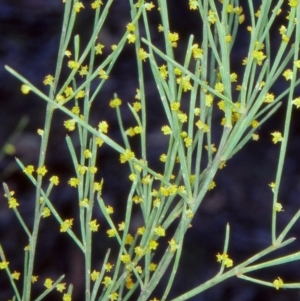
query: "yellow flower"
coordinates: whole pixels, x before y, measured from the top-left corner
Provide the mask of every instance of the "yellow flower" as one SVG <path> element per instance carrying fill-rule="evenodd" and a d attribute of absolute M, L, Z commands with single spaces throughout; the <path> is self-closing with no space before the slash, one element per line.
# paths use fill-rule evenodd
<path fill-rule="evenodd" d="M 118 299 L 118 293 L 117 292 L 113 292 L 113 293 L 109 295 L 109 297 L 110 301 L 114 301 Z"/>
<path fill-rule="evenodd" d="M 147 61 L 146 60 L 149 56 L 149 55 L 143 48 L 139 48 L 138 51 L 138 58 L 143 61 Z"/>
<path fill-rule="evenodd" d="M 277 202 L 274 206 L 274 210 L 278 212 L 280 212 L 284 211 L 282 205 L 281 204 Z"/>
<path fill-rule="evenodd" d="M 135 34 L 129 33 L 127 36 L 128 43 L 130 44 L 131 43 L 135 43 L 136 39 L 137 38 Z"/>
<path fill-rule="evenodd" d="M 127 235 L 125 240 L 125 244 L 127 245 L 131 245 L 133 241 L 134 238 L 133 237 L 130 233 L 128 234 Z"/>
<path fill-rule="evenodd" d="M 170 248 L 170 250 L 173 254 L 179 247 L 179 246 L 176 242 L 174 238 L 172 238 L 169 242 Z"/>
<path fill-rule="evenodd" d="M 78 69 L 80 65 L 79 63 L 73 60 L 70 60 L 68 63 L 68 67 L 71 69 Z"/>
<path fill-rule="evenodd" d="M 130 262 L 130 255 L 129 254 L 125 254 L 120 256 L 120 260 L 124 263 L 125 263 L 125 264 Z"/>
<path fill-rule="evenodd" d="M 281 133 L 277 131 L 270 134 L 273 136 L 272 140 L 275 145 L 278 141 L 279 142 L 283 141 L 283 138 Z"/>
<path fill-rule="evenodd" d="M 154 228 L 154 233 L 158 236 L 165 236 L 166 235 L 165 230 L 165 229 L 160 226 L 156 227 L 158 228 Z"/>
<path fill-rule="evenodd" d="M 74 119 L 70 119 L 65 121 L 64 120 L 64 125 L 66 129 L 70 131 L 74 131 L 76 128 L 76 121 Z"/>
<path fill-rule="evenodd" d="M 292 101 L 293 106 L 294 104 L 298 110 L 299 106 L 300 108 L 300 97 L 298 97 L 296 98 Z"/>
<path fill-rule="evenodd" d="M 22 85 L 21 86 L 21 92 L 24 94 L 28 94 L 31 90 L 32 89 L 28 86 L 24 84 Z"/>
<path fill-rule="evenodd" d="M 111 277 L 107 276 L 105 278 L 104 276 L 104 281 L 101 283 L 104 284 L 107 288 L 112 282 L 112 281 Z"/>
<path fill-rule="evenodd" d="M 71 228 L 73 224 L 73 219 L 67 219 L 61 223 L 60 233 L 61 232 L 67 232 L 67 230 Z"/>
<path fill-rule="evenodd" d="M 43 80 L 44 85 L 52 85 L 53 81 L 54 81 L 54 77 L 51 75 L 47 75 L 44 80 L 44 82 Z"/>
<path fill-rule="evenodd" d="M 45 166 L 41 166 L 39 167 L 38 167 L 36 172 L 37 172 L 38 175 L 44 176 L 47 172 L 47 170 Z"/>
<path fill-rule="evenodd" d="M 82 3 L 83 2 L 76 2 L 74 5 L 74 10 L 76 13 L 80 12 L 81 8 L 85 8 L 84 7 Z"/>
<path fill-rule="evenodd" d="M 108 234 L 108 237 L 115 237 L 117 233 L 117 230 L 115 229 L 110 229 L 105 232 Z"/>
<path fill-rule="evenodd" d="M 189 6 L 190 10 L 197 10 L 199 5 L 198 0 L 189 0 Z"/>
<path fill-rule="evenodd" d="M 114 213 L 114 210 L 112 206 L 107 206 L 106 209 L 107 213 L 110 214 Z"/>
<path fill-rule="evenodd" d="M 169 33 L 168 35 L 168 39 L 171 43 L 173 47 L 176 47 L 177 45 L 177 41 L 179 40 L 179 36 L 178 33 L 174 32 L 175 33 Z"/>
<path fill-rule="evenodd" d="M 263 60 L 267 57 L 262 51 L 254 50 L 252 53 L 253 58 L 257 60 L 256 61 L 258 65 L 262 65 Z"/>
<path fill-rule="evenodd" d="M 68 183 L 71 187 L 75 187 L 76 188 L 80 183 L 79 179 L 77 178 L 71 178 L 68 182 Z"/>
<path fill-rule="evenodd" d="M 122 103 L 121 99 L 117 97 L 113 99 L 112 99 L 109 104 L 109 105 L 111 108 L 115 108 L 121 105 Z"/>
<path fill-rule="evenodd" d="M 158 243 L 156 241 L 152 240 L 150 240 L 148 248 L 150 249 L 148 250 L 156 250 L 156 249 L 158 245 Z"/>
<path fill-rule="evenodd" d="M 71 301 L 72 299 L 70 294 L 64 294 L 63 297 L 63 301 Z"/>
<path fill-rule="evenodd" d="M 32 175 L 33 171 L 34 173 L 34 169 L 33 165 L 30 165 L 26 166 L 23 170 L 23 172 L 27 175 Z"/>
<path fill-rule="evenodd" d="M 91 231 L 94 232 L 98 231 L 98 229 L 100 225 L 96 223 L 98 222 L 97 221 L 96 219 L 94 220 L 89 222 L 89 226 Z"/>
<path fill-rule="evenodd" d="M 129 161 L 135 157 L 134 152 L 130 151 L 131 150 L 126 149 L 124 153 L 120 155 L 120 161 L 121 163 L 125 163 L 125 162 Z"/>
<path fill-rule="evenodd" d="M 90 276 L 92 281 L 96 281 L 96 279 L 100 276 L 100 272 L 95 270 L 90 274 Z"/>
<path fill-rule="evenodd" d="M 126 26 L 127 30 L 130 32 L 134 32 L 136 28 L 134 24 L 132 23 L 128 23 Z"/>
<path fill-rule="evenodd" d="M 274 288 L 275 287 L 278 291 L 279 288 L 283 287 L 283 283 L 284 284 L 281 278 L 279 277 L 273 281 Z"/>
<path fill-rule="evenodd" d="M 18 280 L 19 280 L 20 274 L 22 273 L 15 271 L 12 273 L 12 278 Z"/>
<path fill-rule="evenodd" d="M 48 289 L 50 289 L 52 287 L 53 281 L 52 279 L 48 278 L 45 280 L 44 286 Z"/>
<path fill-rule="evenodd" d="M 51 214 L 51 212 L 49 208 L 48 207 L 44 207 L 42 210 L 41 215 L 43 218 L 49 217 Z"/>
<path fill-rule="evenodd" d="M 101 5 L 103 5 L 103 2 L 100 0 L 95 0 L 91 5 L 92 9 L 95 9 L 100 8 Z"/>
<path fill-rule="evenodd" d="M 193 87 L 190 82 L 190 77 L 188 76 L 182 76 L 181 78 L 177 78 L 176 83 L 177 81 L 177 84 L 181 85 L 184 92 L 187 92 L 188 90 L 192 90 Z"/>
<path fill-rule="evenodd" d="M 105 121 L 101 121 L 98 125 L 99 131 L 101 133 L 105 133 L 105 135 L 108 131 L 108 128 L 109 126 L 107 122 Z"/>
<path fill-rule="evenodd" d="M 61 283 L 57 284 L 56 289 L 58 290 L 56 291 L 63 292 L 66 288 L 66 283 Z"/>
<path fill-rule="evenodd" d="M 59 180 L 58 176 L 53 176 L 50 178 L 50 182 L 57 186 L 59 184 Z"/>
<path fill-rule="evenodd" d="M 108 262 L 109 263 L 104 264 L 106 265 L 104 266 L 106 271 L 108 272 L 112 271 L 110 270 L 115 266 L 113 265 Z"/>
<path fill-rule="evenodd" d="M 0 262 L 0 269 L 6 269 L 8 267 L 9 263 L 10 262 L 5 261 L 1 261 L 3 262 Z"/>
<path fill-rule="evenodd" d="M 286 80 L 292 80 L 293 76 L 293 71 L 290 69 L 288 69 L 283 72 L 283 76 L 284 76 Z"/>
<path fill-rule="evenodd" d="M 172 132 L 171 128 L 167 125 L 166 125 L 162 127 L 161 130 L 162 131 L 164 135 L 168 135 L 172 134 Z"/>
<path fill-rule="evenodd" d="M 216 13 L 214 11 L 210 10 L 209 9 L 208 15 L 208 19 L 207 19 L 209 23 L 214 24 L 217 20 Z"/>
<path fill-rule="evenodd" d="M 105 45 L 98 43 L 95 47 L 95 54 L 97 55 L 98 54 L 102 54 L 102 50 L 105 46 Z"/>

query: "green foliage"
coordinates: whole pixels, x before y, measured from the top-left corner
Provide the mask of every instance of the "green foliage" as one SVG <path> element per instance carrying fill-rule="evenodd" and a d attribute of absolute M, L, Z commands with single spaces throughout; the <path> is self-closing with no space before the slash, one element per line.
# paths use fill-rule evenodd
<path fill-rule="evenodd" d="M 157 4 L 129 0 L 131 17 L 119 41 L 108 50 L 109 46 L 98 41 L 114 1 L 94 1 L 89 8 L 76 0 L 66 0 L 64 6 L 64 18 L 55 72 L 46 76 L 43 83 L 49 87 L 49 94 L 45 94 L 16 71 L 6 65 L 6 70 L 21 81 L 23 93 L 34 93 L 47 103 L 44 128 L 39 130 L 41 144 L 38 166 L 25 166 L 17 158 L 17 163 L 35 187 L 35 210 L 31 226 L 25 222 L 17 208 L 22 205 L 4 183 L 4 187 L 9 207 L 14 211 L 28 238 L 28 245 L 25 250 L 22 291 L 18 287 L 19 272 L 12 272 L 9 267 L 9 258 L 0 245 L 0 268 L 6 271 L 15 294 L 15 300 L 30 301 L 34 287 L 33 282 L 37 279 L 34 270 L 37 240 L 44 236 L 39 227 L 52 215 L 60 226 L 60 235 L 69 235 L 80 250 L 84 259 L 86 301 L 105 300 L 129 300 L 134 292 L 139 292 L 138 301 L 153 300 L 166 300 L 172 288 L 184 246 L 184 237 L 207 192 L 216 186 L 214 179 L 218 170 L 250 140 L 259 138 L 256 131 L 277 109 L 283 100 L 286 110 L 284 129 L 271 133 L 270 138 L 274 143 L 280 143 L 280 152 L 275 183 L 271 184 L 273 193 L 272 220 L 270 246 L 237 265 L 228 255 L 230 228 L 227 224 L 224 248 L 221 254 L 216 254 L 221 269 L 215 277 L 172 300 L 186 300 L 227 279 L 236 276 L 242 279 L 278 289 L 299 287 L 300 283 L 287 283 L 275 274 L 273 283 L 250 277 L 248 273 L 254 271 L 299 260 L 299 252 L 261 263 L 257 263 L 262 257 L 293 242 L 294 238 L 286 239 L 288 233 L 300 216 L 299 210 L 280 234 L 276 230 L 276 219 L 283 206 L 277 201 L 288 138 L 293 103 L 298 108 L 300 100 L 293 94 L 298 83 L 300 27 L 296 25 L 300 17 L 300 7 L 297 1 L 289 1 L 288 11 L 283 11 L 283 0 L 272 6 L 272 1 L 263 1 L 259 10 L 255 12 L 252 1 L 248 1 L 244 8 L 250 14 L 247 20 L 237 1 L 225 0 L 221 4 L 211 0 L 186 0 L 186 4 L 190 9 L 190 14 L 199 18 L 202 27 L 195 29 L 195 36 L 191 33 L 186 45 L 170 25 L 168 5 L 172 1 L 158 0 Z M 138 74 L 136 101 L 128 105 L 136 126 L 125 130 L 122 117 L 122 101 L 117 94 L 107 103 L 116 113 L 123 144 L 119 144 L 110 137 L 110 125 L 101 114 L 97 130 L 91 123 L 94 102 L 103 102 L 102 91 L 118 58 L 128 43 L 136 58 L 136 66 Z M 52 175 L 47 185 L 47 168 L 45 164 L 53 115 L 57 111 L 63 112 L 68 118 L 63 125 L 65 131 L 76 132 L 81 146 L 76 148 L 73 139 L 67 136 L 66 141 L 74 167 L 74 173 L 68 183 L 78 194 L 79 215 L 63 220 L 56 208 L 56 200 L 52 200 L 51 193 L 55 186 L 67 184 L 59 183 L 59 175 Z M 102 195 L 102 188 L 107 179 L 98 179 L 96 159 L 103 143 L 119 153 L 121 168 L 126 164 L 130 170 L 129 178 L 117 180 L 123 182 L 130 181 L 130 187 L 123 220 L 119 225 L 113 218 L 114 208 L 108 205 Z M 160 159 L 164 165 L 163 174 L 159 173 L 148 164 L 147 121 L 147 93 L 144 77 L 146 63 L 150 67 L 166 117 L 160 134 L 168 140 L 168 147 Z M 72 34 L 75 23 L 83 9 L 94 9 L 95 16 L 90 38 L 81 50 L 80 36 Z M 231 70 L 238 30 L 245 30 L 244 22 L 248 24 L 248 47 L 241 74 L 237 74 Z M 110 262 L 110 245 L 97 261 L 104 261 L 100 270 L 96 261 L 92 262 L 92 241 L 104 235 L 117 242 L 119 247 L 116 262 Z M 46 290 L 35 300 L 40 300 L 55 289 L 63 292 L 63 300 L 71 300 L 72 285 L 65 286 L 62 276 L 54 282 L 48 277 L 44 283 Z M 159 14 L 161 22 L 158 27 L 164 47 L 159 47 L 152 38 L 153 33 L 148 21 L 150 14 Z M 269 32 L 274 29 L 274 23 L 280 14 L 289 15 L 277 33 L 281 41 L 275 52 Z M 272 94 L 272 88 L 281 78 L 285 78 L 290 86 L 279 95 Z M 131 234 L 133 207 L 144 223 Z M 106 232 L 94 216 L 95 208 L 99 208 L 109 227 Z M 163 277 L 168 280 L 163 295 L 154 297 L 153 293 Z M 132 136 L 139 136 L 139 152 L 132 148 Z M 186 50 L 183 60 L 176 54 L 176 47 Z M 61 72 L 63 68 L 70 70 L 67 79 L 61 80 Z M 73 232 L 73 222 L 80 225 L 80 233 Z M 219 140 L 213 135 L 217 131 L 223 132 Z M 161 258 L 157 258 L 157 250 L 164 251 Z M 171 239 L 167 242 L 164 238 L 167 234 Z"/>

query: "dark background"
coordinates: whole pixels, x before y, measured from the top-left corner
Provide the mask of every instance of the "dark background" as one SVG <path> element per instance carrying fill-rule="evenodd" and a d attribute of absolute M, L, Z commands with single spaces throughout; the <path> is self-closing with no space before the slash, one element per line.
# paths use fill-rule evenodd
<path fill-rule="evenodd" d="M 217 187 L 207 195 L 186 237 L 182 261 L 171 297 L 181 294 L 215 275 L 219 268 L 215 255 L 222 251 L 226 224 L 230 223 L 231 231 L 229 253 L 236 265 L 270 245 L 272 194 L 268 184 L 275 179 L 279 146 L 272 144 L 270 132 L 283 129 L 285 110 L 283 106 L 258 132 L 261 139 L 257 142 L 251 142 L 227 164 L 226 168 L 219 172 L 216 178 Z M 60 0 L 26 0 L 22 1 L 0 0 L 0 146 L 4 145 L 22 117 L 29 121 L 15 143 L 15 154 L 2 156 L 0 163 L 0 180 L 6 182 L 16 192 L 22 214 L 30 226 L 33 212 L 34 188 L 18 169 L 14 157 L 20 158 L 24 164 L 37 164 L 40 140 L 35 130 L 43 127 L 46 104 L 32 93 L 23 96 L 20 91 L 20 82 L 3 69 L 5 64 L 11 66 L 43 90 L 48 91 L 42 83 L 45 76 L 54 72 L 62 19 L 63 6 Z M 56 279 L 62 274 L 66 274 L 65 282 L 75 284 L 74 301 L 83 299 L 83 258 L 74 243 L 65 235 L 58 235 L 58 224 L 50 217 L 41 227 L 36 266 L 34 274 L 39 275 L 39 282 L 34 286 L 40 294 L 46 276 Z M 116 91 L 124 103 L 133 102 L 137 83 L 134 58 L 130 47 L 126 47 L 102 92 L 103 101 L 96 102 L 92 114 L 92 120 L 95 124 L 105 116 L 111 126 L 110 135 L 119 142 L 118 129 L 114 112 L 108 106 L 108 102 Z M 232 278 L 191 299 L 199 301 L 229 300 L 233 301 L 286 300 L 299 300 L 299 289 L 277 291 L 273 288 L 263 287 L 236 278 Z M 298 160 L 300 147 L 299 128 L 299 113 L 295 110 L 291 127 L 290 140 L 280 194 L 280 199 L 285 211 L 278 215 L 279 232 L 299 208 L 300 176 Z M 7 202 L 1 192 L 0 199 L 0 240 L 12 270 L 22 271 L 24 247 L 28 242 L 12 210 L 7 209 Z M 104 196 L 106 202 L 121 210 L 115 214 L 122 216 L 122 201 L 128 192 L 127 171 L 121 171 L 118 164 L 113 164 L 119 155 L 107 147 L 102 147 L 97 163 L 101 175 L 106 177 Z M 51 134 L 47 163 L 49 174 L 58 173 L 63 184 L 74 174 L 65 144 L 66 131 L 61 126 L 66 117 L 56 111 Z M 149 102 L 148 118 L 150 131 L 149 140 L 149 159 L 152 164 L 159 164 L 157 159 L 165 150 L 166 144 L 158 133 L 165 119 L 152 77 L 147 72 L 147 91 Z M 198 34 L 199 22 L 197 13 L 187 15 L 187 1 L 169 1 L 172 29 L 180 33 L 180 44 L 185 45 L 190 33 Z M 100 38 L 108 47 L 117 41 L 130 19 L 128 1 L 116 0 L 112 7 L 111 13 Z M 279 276 L 286 282 L 300 282 L 299 262 L 257 272 L 251 276 L 264 280 L 272 281 Z M 64 217 L 76 216 L 76 196 L 74 190 L 64 190 L 62 183 L 53 193 L 52 198 Z M 84 1 L 86 9 L 80 13 L 80 20 L 73 33 L 80 33 L 82 44 L 88 39 L 91 26 L 90 1 Z M 241 60 L 245 55 L 247 44 L 243 38 L 239 37 L 232 69 L 238 73 Z M 109 241 L 102 238 L 95 242 L 95 269 L 99 269 Z M 5 272 L 0 270 L 0 300 L 8 300 L 12 295 Z M 297 240 L 288 248 L 275 254 L 288 254 L 300 249 L 300 245 Z M 123 114 L 125 126 L 134 125 L 134 120 L 125 108 Z M 272 92 L 278 95 L 285 86 L 280 81 Z M 288 236 L 299 236 L 299 221 Z M 156 28 L 159 22 L 154 13 L 152 26 Z M 177 53 L 180 58 L 186 49 L 178 48 Z M 101 220 L 102 230 L 107 228 Z M 159 34 L 155 38 L 159 44 Z M 158 289 L 156 297 L 160 296 Z"/>

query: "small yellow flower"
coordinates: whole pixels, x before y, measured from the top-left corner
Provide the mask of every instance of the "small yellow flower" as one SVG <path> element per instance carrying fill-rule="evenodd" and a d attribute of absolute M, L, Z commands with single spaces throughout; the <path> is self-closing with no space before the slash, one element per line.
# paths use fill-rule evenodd
<path fill-rule="evenodd" d="M 67 219 L 61 223 L 60 233 L 61 232 L 67 232 L 67 230 L 71 228 L 73 224 L 73 219 Z"/>
<path fill-rule="evenodd" d="M 50 181 L 52 184 L 57 186 L 59 184 L 59 180 L 58 176 L 52 176 L 50 179 Z"/>
<path fill-rule="evenodd" d="M 75 187 L 76 188 L 80 183 L 79 179 L 77 178 L 71 178 L 68 182 L 68 183 L 71 187 Z"/>
<path fill-rule="evenodd" d="M 300 97 L 295 98 L 292 102 L 292 104 L 296 106 L 297 109 L 300 108 Z"/>
<path fill-rule="evenodd" d="M 5 261 L 1 261 L 0 264 L 0 269 L 6 269 L 8 267 L 9 263 L 10 262 Z"/>
<path fill-rule="evenodd" d="M 134 152 L 130 151 L 131 150 L 126 149 L 124 153 L 120 155 L 120 161 L 121 163 L 125 163 L 125 162 L 129 161 L 135 157 L 135 156 Z"/>
<path fill-rule="evenodd" d="M 164 227 L 163 229 L 162 226 L 158 226 L 157 228 L 154 228 L 154 233 L 158 236 L 165 236 L 166 234 Z"/>
<path fill-rule="evenodd" d="M 91 5 L 92 9 L 95 9 L 100 8 L 101 5 L 103 5 L 103 2 L 100 0 L 95 0 Z"/>
<path fill-rule="evenodd" d="M 100 272 L 95 270 L 90 274 L 90 276 L 92 281 L 96 281 L 96 279 L 100 276 Z"/>
<path fill-rule="evenodd" d="M 105 45 L 98 43 L 97 44 L 95 47 L 95 54 L 97 55 L 98 54 L 102 54 L 103 53 L 102 50 L 105 46 Z"/>
<path fill-rule="evenodd" d="M 155 6 L 153 3 L 153 2 L 149 3 L 145 3 L 144 6 L 147 11 L 151 11 Z"/>
<path fill-rule="evenodd" d="M 144 255 L 144 251 L 142 247 L 138 246 L 134 248 L 136 255 L 141 257 L 142 256 Z"/>
<path fill-rule="evenodd" d="M 149 270 L 151 271 L 155 271 L 157 266 L 157 264 L 156 264 L 152 262 L 151 262 L 149 266 Z"/>
<path fill-rule="evenodd" d="M 279 288 L 283 287 L 283 283 L 284 284 L 281 278 L 279 277 L 273 281 L 274 288 L 275 287 L 278 291 Z"/>
<path fill-rule="evenodd" d="M 108 205 L 106 208 L 106 210 L 109 215 L 113 213 L 114 213 L 114 211 L 113 207 Z"/>
<path fill-rule="evenodd" d="M 96 223 L 98 222 L 97 221 L 96 219 L 94 220 L 89 222 L 89 226 L 91 231 L 93 232 L 97 232 L 100 225 Z"/>
<path fill-rule="evenodd" d="M 68 294 L 64 294 L 63 297 L 63 301 L 71 301 L 72 300 L 71 295 L 67 293 Z"/>
<path fill-rule="evenodd" d="M 148 250 L 156 250 L 156 249 L 158 245 L 158 243 L 154 240 L 150 240 L 148 248 L 150 249 Z"/>
<path fill-rule="evenodd" d="M 101 133 L 105 133 L 105 135 L 108 131 L 108 128 L 109 126 L 107 122 L 105 121 L 101 121 L 98 125 L 99 131 Z"/>
<path fill-rule="evenodd" d="M 283 138 L 281 133 L 277 131 L 270 134 L 273 136 L 272 140 L 275 145 L 278 141 L 279 142 L 283 141 Z"/>
<path fill-rule="evenodd" d="M 117 292 L 113 292 L 113 293 L 109 295 L 109 297 L 110 301 L 114 301 L 118 299 L 118 293 Z"/>
<path fill-rule="evenodd" d="M 53 81 L 54 81 L 54 77 L 51 75 L 47 75 L 44 80 L 44 82 L 43 80 L 44 85 L 52 85 Z"/>
<path fill-rule="evenodd" d="M 168 135 L 172 134 L 172 132 L 171 128 L 167 125 L 166 125 L 162 127 L 161 130 L 162 131 L 164 135 Z"/>
<path fill-rule="evenodd" d="M 41 215 L 43 218 L 49 217 L 51 214 L 51 212 L 49 208 L 48 207 L 44 207 L 42 210 Z"/>
<path fill-rule="evenodd" d="M 106 263 L 104 267 L 107 272 L 110 272 L 111 270 L 114 266 L 115 265 L 109 263 L 109 262 L 107 263 Z"/>
<path fill-rule="evenodd" d="M 276 212 L 280 212 L 284 211 L 282 205 L 281 204 L 277 202 L 274 206 L 274 209 Z"/>
<path fill-rule="evenodd" d="M 108 234 L 108 237 L 115 237 L 117 233 L 117 230 L 115 229 L 110 229 L 105 232 Z"/>
<path fill-rule="evenodd" d="M 76 120 L 72 119 L 70 119 L 65 121 L 64 122 L 64 126 L 67 130 L 72 131 L 74 131 L 76 128 Z"/>
<path fill-rule="evenodd" d="M 131 33 L 130 32 L 127 36 L 128 43 L 130 44 L 133 43 L 131 44 L 135 43 L 136 39 L 137 38 L 135 34 Z"/>
<path fill-rule="evenodd" d="M 190 10 L 197 10 L 199 5 L 198 0 L 189 0 L 189 6 Z"/>
<path fill-rule="evenodd" d="M 140 60 L 145 62 L 146 60 L 149 56 L 149 55 L 143 48 L 139 48 L 138 51 L 138 57 Z"/>
<path fill-rule="evenodd" d="M 61 283 L 57 284 L 56 289 L 58 290 L 56 291 L 63 292 L 66 288 L 66 283 Z"/>
<path fill-rule="evenodd" d="M 24 84 L 22 84 L 21 87 L 21 92 L 24 94 L 28 94 L 31 90 L 32 89 L 28 86 Z"/>
<path fill-rule="evenodd" d="M 14 271 L 12 274 L 12 278 L 16 280 L 19 280 L 19 278 L 21 274 L 20 272 Z"/>
<path fill-rule="evenodd" d="M 48 289 L 50 289 L 51 288 L 53 284 L 53 280 L 49 278 L 48 277 L 45 281 L 44 286 Z"/>
<path fill-rule="evenodd" d="M 64 54 L 66 56 L 67 56 L 69 59 L 72 54 L 72 52 L 68 50 L 66 50 Z"/>
<path fill-rule="evenodd" d="M 122 103 L 121 99 L 117 97 L 113 99 L 112 99 L 109 104 L 111 108 L 115 108 L 120 106 Z"/>
<path fill-rule="evenodd" d="M 27 175 L 32 175 L 33 171 L 34 173 L 34 169 L 33 165 L 30 165 L 26 166 L 23 170 L 23 172 Z"/>
<path fill-rule="evenodd" d="M 68 63 L 68 67 L 71 69 L 78 69 L 80 65 L 79 63 L 73 60 L 70 60 Z"/>
<path fill-rule="evenodd" d="M 168 36 L 168 40 L 172 43 L 170 44 L 174 47 L 177 47 L 177 41 L 179 40 L 179 36 L 178 33 L 174 32 L 175 33 L 169 33 Z"/>
<path fill-rule="evenodd" d="M 44 176 L 47 172 L 47 170 L 45 166 L 41 166 L 39 167 L 38 167 L 36 172 L 37 172 L 38 175 Z"/>
<path fill-rule="evenodd" d="M 215 12 L 211 10 L 209 10 L 208 15 L 208 19 L 207 19 L 209 23 L 213 24 L 217 21 L 216 12 Z"/>
<path fill-rule="evenodd" d="M 125 264 L 130 262 L 131 259 L 129 254 L 125 254 L 120 256 L 120 260 Z"/>
<path fill-rule="evenodd" d="M 179 246 L 176 242 L 174 238 L 172 238 L 169 242 L 170 248 L 170 250 L 173 254 L 179 247 Z"/>
<path fill-rule="evenodd" d="M 284 71 L 282 75 L 284 76 L 287 81 L 290 80 L 292 80 L 293 76 L 293 71 L 290 69 L 288 69 Z"/>
<path fill-rule="evenodd" d="M 81 9 L 85 7 L 83 6 L 82 2 L 76 2 L 74 5 L 74 10 L 76 13 L 80 12 Z"/>
<path fill-rule="evenodd" d="M 122 222 L 119 224 L 118 223 L 119 229 L 119 231 L 123 231 L 125 228 L 125 222 L 124 221 Z"/>
<path fill-rule="evenodd" d="M 75 97 L 76 99 L 83 98 L 84 98 L 85 94 L 85 92 L 86 91 L 82 90 L 78 92 Z"/>
<path fill-rule="evenodd" d="M 105 278 L 104 276 L 104 281 L 101 283 L 104 284 L 107 288 L 112 282 L 112 281 L 111 277 L 107 276 Z"/>
<path fill-rule="evenodd" d="M 177 81 L 177 84 L 181 85 L 182 88 L 184 92 L 187 92 L 188 90 L 192 90 L 193 87 L 191 83 L 190 82 L 190 77 L 188 76 L 182 76 L 181 78 L 177 78 L 176 83 Z"/>
<path fill-rule="evenodd" d="M 126 246 L 127 245 L 131 245 L 134 239 L 132 235 L 130 234 L 131 233 L 127 234 L 125 241 Z"/>

